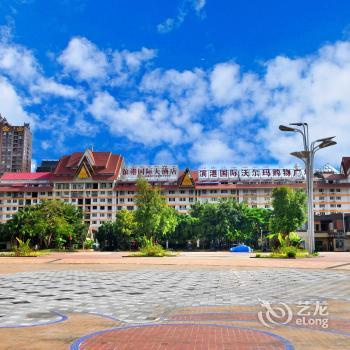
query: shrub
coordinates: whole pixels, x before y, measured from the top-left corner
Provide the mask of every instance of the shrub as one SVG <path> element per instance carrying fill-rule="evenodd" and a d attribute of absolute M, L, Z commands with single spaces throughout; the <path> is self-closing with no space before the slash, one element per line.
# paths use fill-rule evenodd
<path fill-rule="evenodd" d="M 25 242 L 20 239 L 16 237 L 16 239 L 18 242 L 18 247 L 17 245 L 14 249 L 15 256 L 23 257 L 24 256 L 31 256 L 33 252 L 29 245 L 30 241 L 30 239 L 27 239 Z"/>
<path fill-rule="evenodd" d="M 86 239 L 83 246 L 84 246 L 84 249 L 92 249 L 92 247 L 94 243 L 94 241 L 90 239 Z"/>
<path fill-rule="evenodd" d="M 257 258 L 261 258 L 261 255 L 262 254 L 258 253 L 254 256 Z"/>
<path fill-rule="evenodd" d="M 294 247 L 287 247 L 284 249 L 284 253 L 287 258 L 296 258 L 297 253 L 297 249 Z"/>
<path fill-rule="evenodd" d="M 289 235 L 289 241 L 291 246 L 296 247 L 300 247 L 302 241 L 303 241 L 301 237 L 295 232 L 290 232 Z"/>
<path fill-rule="evenodd" d="M 142 256 L 157 257 L 161 257 L 167 255 L 167 253 L 161 245 L 157 244 L 149 245 L 148 244 L 146 245 L 140 249 L 140 252 Z"/>

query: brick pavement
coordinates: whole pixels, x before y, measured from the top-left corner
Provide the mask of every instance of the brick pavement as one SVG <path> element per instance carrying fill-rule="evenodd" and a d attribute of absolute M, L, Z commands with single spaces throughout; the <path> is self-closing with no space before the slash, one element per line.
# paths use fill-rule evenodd
<path fill-rule="evenodd" d="M 68 349 L 81 341 L 87 349 L 95 342 L 98 349 L 109 349 L 107 342 L 118 344 L 118 350 L 123 346 L 138 350 L 141 342 L 148 349 L 177 349 L 176 340 L 184 346 L 180 349 L 231 349 L 238 340 L 241 347 L 264 348 L 290 345 L 297 349 L 347 349 L 350 343 L 350 275 L 348 271 L 331 268 L 315 269 L 233 267 L 229 265 L 214 265 L 219 261 L 227 261 L 231 256 L 209 253 L 207 258 L 210 263 L 201 265 L 205 255 L 183 257 L 194 262 L 187 266 L 161 263 L 148 265 L 142 265 L 134 262 L 125 264 L 103 263 L 83 265 L 81 258 L 87 258 L 84 254 L 75 256 L 76 263 L 69 264 L 53 262 L 59 255 L 40 258 L 34 263 L 14 263 L 14 272 L 0 261 L 0 303 L 0 349 L 41 350 L 46 342 L 54 350 Z M 273 324 L 265 327 L 257 317 L 260 309 L 259 299 L 267 300 L 276 305 L 285 302 L 295 311 L 298 302 L 328 302 L 330 312 L 328 329 L 308 325 L 296 328 L 294 317 L 288 325 Z M 338 265 L 346 258 L 337 256 L 326 257 L 328 266 Z M 113 328 L 118 327 L 106 337 L 102 334 L 88 335 Z M 231 334 L 223 342 L 219 342 L 223 329 Z M 90 256 L 104 261 L 105 257 L 97 253 Z M 113 261 L 113 254 L 117 254 L 122 261 L 122 253 L 110 253 L 108 259 Z M 132 345 L 137 335 L 143 335 Z M 68 319 L 62 318 L 61 314 L 68 315 Z M 194 335 L 182 338 L 185 333 Z M 255 261 L 260 259 L 238 258 Z M 244 339 L 253 341 L 244 343 Z"/>

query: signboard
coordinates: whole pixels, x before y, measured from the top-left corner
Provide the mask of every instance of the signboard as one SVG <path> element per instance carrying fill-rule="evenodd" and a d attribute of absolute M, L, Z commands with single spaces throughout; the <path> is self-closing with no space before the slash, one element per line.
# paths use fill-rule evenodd
<path fill-rule="evenodd" d="M 121 171 L 121 179 L 127 181 L 135 181 L 139 178 L 144 178 L 150 181 L 177 181 L 179 173 L 178 167 L 174 165 L 155 165 L 153 166 L 125 166 Z"/>
<path fill-rule="evenodd" d="M 228 180 L 236 181 L 253 180 L 276 180 L 281 179 L 298 180 L 303 180 L 305 177 L 305 170 L 298 168 L 291 169 L 287 168 L 222 168 L 218 168 L 212 167 L 210 168 L 203 168 L 198 170 L 198 179 L 201 181 Z"/>

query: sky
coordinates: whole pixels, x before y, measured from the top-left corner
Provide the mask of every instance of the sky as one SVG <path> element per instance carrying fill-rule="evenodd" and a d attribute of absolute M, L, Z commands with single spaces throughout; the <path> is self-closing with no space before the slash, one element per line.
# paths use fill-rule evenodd
<path fill-rule="evenodd" d="M 301 134 L 280 132 L 277 126 L 294 122 L 308 122 L 312 140 L 335 135 L 338 145 L 317 152 L 316 167 L 329 163 L 339 168 L 341 156 L 350 156 L 350 2 L 346 0 L 329 1 L 325 0 L 234 0 L 103 0 L 0 0 L 0 112 L 10 123 L 20 125 L 29 121 L 33 134 L 33 164 L 39 164 L 42 159 L 57 159 L 66 154 L 91 148 L 97 151 L 110 151 L 123 155 L 127 164 L 177 164 L 181 168 L 207 166 L 288 166 L 298 162 L 288 153 L 302 149 Z"/>

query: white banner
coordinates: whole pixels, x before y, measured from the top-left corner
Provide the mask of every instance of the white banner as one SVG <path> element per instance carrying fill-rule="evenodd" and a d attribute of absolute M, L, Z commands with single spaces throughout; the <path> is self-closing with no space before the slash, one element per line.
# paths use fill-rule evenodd
<path fill-rule="evenodd" d="M 240 169 L 232 167 L 233 168 L 218 168 L 213 167 L 209 168 L 205 168 L 199 169 L 198 174 L 198 178 L 200 181 L 211 180 L 209 181 L 218 180 L 253 180 L 257 179 L 266 180 L 270 179 L 275 180 L 280 179 L 301 180 L 305 178 L 305 170 L 297 168 L 293 169 L 283 168 L 240 168 Z"/>
<path fill-rule="evenodd" d="M 153 166 L 125 166 L 121 171 L 121 179 L 127 181 L 135 181 L 139 178 L 144 178 L 150 181 L 177 181 L 179 173 L 178 167 L 174 165 L 155 165 Z"/>

